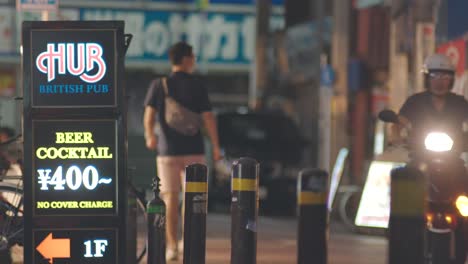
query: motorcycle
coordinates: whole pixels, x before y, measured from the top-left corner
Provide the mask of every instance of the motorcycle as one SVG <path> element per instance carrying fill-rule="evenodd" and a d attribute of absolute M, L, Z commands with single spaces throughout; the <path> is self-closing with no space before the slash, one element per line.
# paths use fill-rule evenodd
<path fill-rule="evenodd" d="M 464 225 L 468 218 L 468 198 L 466 194 L 468 189 L 468 175 L 461 154 L 467 150 L 466 141 L 467 136 L 466 132 L 455 133 L 444 127 L 442 120 L 436 120 L 425 125 L 423 130 L 417 132 L 423 132 L 424 142 L 420 141 L 422 135 L 418 133 L 409 137 L 408 147 L 411 159 L 407 165 L 419 169 L 425 177 L 426 186 L 425 239 L 424 249 L 425 263 L 432 264 L 460 264 L 465 263 L 468 241 L 468 225 Z M 390 110 L 383 110 L 379 115 L 379 119 L 385 122 L 401 124 L 397 114 Z M 411 127 L 407 127 L 410 135 L 414 132 Z M 414 142 L 419 136 L 419 145 Z"/>

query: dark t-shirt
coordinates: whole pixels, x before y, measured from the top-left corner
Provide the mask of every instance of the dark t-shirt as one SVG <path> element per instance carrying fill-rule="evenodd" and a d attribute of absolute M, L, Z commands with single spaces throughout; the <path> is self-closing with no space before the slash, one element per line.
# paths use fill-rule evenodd
<path fill-rule="evenodd" d="M 405 117 L 411 122 L 412 128 L 410 135 L 410 143 L 415 144 L 415 147 L 422 147 L 425 136 L 428 132 L 435 131 L 442 131 L 448 133 L 455 141 L 455 146 L 457 146 L 457 141 L 463 139 L 463 122 L 468 119 L 468 103 L 464 97 L 451 93 L 447 95 L 444 107 L 441 111 L 436 110 L 432 102 L 432 95 L 428 92 L 422 92 L 411 96 L 406 101 L 400 110 L 400 115 Z"/>
<path fill-rule="evenodd" d="M 187 136 L 179 133 L 168 126 L 164 117 L 165 113 L 164 90 L 160 79 L 157 79 L 156 84 L 148 89 L 144 103 L 145 106 L 150 106 L 156 109 L 157 113 L 157 117 L 161 128 L 158 138 L 158 155 L 165 156 L 200 154 L 204 154 L 204 144 L 202 136 L 200 132 L 193 136 Z M 200 113 L 211 111 L 211 104 L 209 100 L 207 92 L 201 81 L 193 75 L 182 72 L 174 72 L 167 79 L 168 93 L 176 101 L 192 111 Z"/>

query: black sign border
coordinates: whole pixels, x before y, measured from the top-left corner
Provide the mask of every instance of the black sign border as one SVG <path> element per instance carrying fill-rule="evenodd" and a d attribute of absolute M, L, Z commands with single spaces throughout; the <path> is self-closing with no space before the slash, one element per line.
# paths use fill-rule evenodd
<path fill-rule="evenodd" d="M 118 138 L 119 168 L 120 176 L 118 190 L 119 203 L 117 216 L 100 216 L 96 217 L 90 216 L 70 217 L 66 216 L 60 217 L 32 217 L 32 186 L 27 178 L 32 176 L 32 166 L 31 155 L 24 155 L 24 172 L 25 176 L 24 187 L 24 263 L 31 263 L 34 251 L 33 247 L 32 234 L 32 229 L 50 229 L 54 228 L 69 229 L 80 227 L 85 228 L 116 228 L 119 235 L 119 261 L 131 263 L 134 258 L 132 254 L 127 254 L 129 242 L 125 239 L 127 235 L 127 218 L 128 202 L 126 198 L 127 192 L 127 147 L 126 143 L 127 135 L 127 99 L 124 82 L 125 70 L 125 57 L 127 42 L 124 33 L 125 22 L 121 20 L 111 20 L 107 21 L 23 21 L 21 34 L 23 47 L 22 62 L 23 81 L 19 99 L 23 99 L 23 126 L 24 154 L 32 150 L 32 120 L 51 119 L 113 119 L 117 121 L 119 134 Z M 116 107 L 62 108 L 32 108 L 29 90 L 31 79 L 30 67 L 26 67 L 31 63 L 31 54 L 29 54 L 29 45 L 31 45 L 31 30 L 44 29 L 66 29 L 111 29 L 116 30 L 117 36 L 117 58 L 116 62 L 117 66 L 117 85 L 116 89 L 117 103 Z"/>
<path fill-rule="evenodd" d="M 31 178 L 32 194 L 32 206 L 33 204 L 32 213 L 33 217 L 58 217 L 81 216 L 85 217 L 90 216 L 118 216 L 120 207 L 119 198 L 120 177 L 118 167 L 119 169 L 119 157 L 120 159 L 118 148 L 119 133 L 117 120 L 111 119 L 41 119 L 32 120 L 32 133 L 34 136 L 35 123 L 46 122 L 55 122 L 53 123 L 62 122 L 100 122 L 98 121 L 112 122 L 114 127 L 115 137 L 114 147 L 115 151 L 114 155 L 115 165 L 114 172 L 115 170 L 115 187 L 114 185 L 115 192 L 115 196 L 114 213 L 110 214 L 62 214 L 37 214 L 35 209 L 36 195 L 35 189 L 34 187 L 36 183 L 36 175 L 35 171 L 32 171 L 33 175 Z M 36 168 L 35 159 L 35 154 L 34 149 L 31 153 L 32 163 L 32 168 Z M 32 146 L 35 146 L 34 138 L 32 138 Z"/>

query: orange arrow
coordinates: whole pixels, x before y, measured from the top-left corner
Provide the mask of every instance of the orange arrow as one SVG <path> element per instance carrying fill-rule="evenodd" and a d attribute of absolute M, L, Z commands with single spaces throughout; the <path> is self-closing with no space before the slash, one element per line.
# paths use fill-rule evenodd
<path fill-rule="evenodd" d="M 52 233 L 50 233 L 36 248 L 39 252 L 44 258 L 49 259 L 50 264 L 53 264 L 53 259 L 56 258 L 70 258 L 70 239 L 53 239 Z"/>

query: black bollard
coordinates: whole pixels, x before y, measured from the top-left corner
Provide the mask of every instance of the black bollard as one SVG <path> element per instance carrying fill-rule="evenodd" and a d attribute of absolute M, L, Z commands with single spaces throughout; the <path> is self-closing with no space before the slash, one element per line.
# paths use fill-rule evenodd
<path fill-rule="evenodd" d="M 425 190 L 424 175 L 418 169 L 410 167 L 392 169 L 391 176 L 391 208 L 390 213 L 388 242 L 389 248 L 389 264 L 396 264 L 405 263 L 420 264 L 424 263 L 424 254 L 425 206 Z"/>
<path fill-rule="evenodd" d="M 297 250 L 297 264 L 323 264 L 327 263 L 327 244 L 328 222 L 328 214 L 326 202 L 327 200 L 328 172 L 317 169 L 304 169 L 299 174 L 297 189 L 298 217 Z"/>
<path fill-rule="evenodd" d="M 148 226 L 147 230 L 148 234 L 147 241 L 148 253 L 147 260 L 147 264 L 166 264 L 165 253 L 166 247 L 165 236 L 166 234 L 165 229 L 166 219 L 165 215 L 166 209 L 164 202 L 159 196 L 160 192 L 159 187 L 159 178 L 155 177 L 152 184 L 154 193 L 154 196 L 152 200 L 148 202 L 147 207 L 147 222 Z"/>
<path fill-rule="evenodd" d="M 249 158 L 240 158 L 233 163 L 232 173 L 231 190 L 232 195 L 231 210 L 232 223 L 231 230 L 231 264 L 256 264 L 257 222 L 258 214 L 258 191 L 259 169 L 259 163 L 253 159 Z"/>
<path fill-rule="evenodd" d="M 208 189 L 207 180 L 207 166 L 200 164 L 193 164 L 186 167 L 185 198 L 184 229 L 184 255 L 183 264 L 205 264 L 206 242 L 206 225 Z"/>

